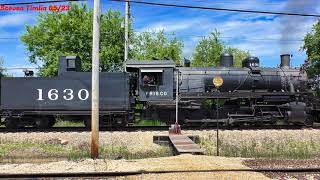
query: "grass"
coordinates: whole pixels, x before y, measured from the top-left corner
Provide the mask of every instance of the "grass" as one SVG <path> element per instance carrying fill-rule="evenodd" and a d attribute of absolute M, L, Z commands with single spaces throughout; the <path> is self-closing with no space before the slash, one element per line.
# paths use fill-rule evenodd
<path fill-rule="evenodd" d="M 102 156 L 106 157 L 108 159 L 123 159 L 121 158 L 128 159 L 139 159 L 148 158 L 161 157 L 172 156 L 172 150 L 168 147 L 164 146 L 159 149 L 158 149 L 155 151 L 136 152 L 134 153 L 130 152 L 127 147 L 124 146 L 120 147 L 116 147 L 106 146 L 108 147 L 103 147 L 101 150 Z"/>
<path fill-rule="evenodd" d="M 140 120 L 136 122 L 135 121 L 134 126 L 166 126 L 166 124 L 158 120 Z"/>
<path fill-rule="evenodd" d="M 68 121 L 58 120 L 53 127 L 84 127 L 84 125 L 83 121 Z"/>
<path fill-rule="evenodd" d="M 73 160 L 78 160 L 90 158 L 90 145 L 87 143 L 83 143 L 76 146 L 68 146 L 57 144 L 36 143 L 26 142 L 18 142 L 14 143 L 4 143 L 0 144 L 0 163 L 7 162 L 15 163 L 24 162 L 36 162 L 40 159 L 42 162 L 49 161 L 54 161 L 58 159 Z M 136 152 L 130 152 L 126 146 L 109 146 L 101 146 L 99 150 L 100 158 L 111 159 L 140 159 L 145 158 L 158 157 L 171 156 L 172 154 L 170 147 L 162 147 L 154 151 Z"/>
<path fill-rule="evenodd" d="M 33 162 L 38 160 L 43 161 L 43 159 L 52 160 L 60 159 L 64 157 L 67 153 L 62 145 L 42 144 L 26 142 L 21 142 L 17 143 L 14 143 L 0 144 L 0 162 L 12 162 L 10 163 L 22 161 L 21 162 L 29 161 Z"/>
<path fill-rule="evenodd" d="M 319 153 L 320 146 L 320 142 L 312 139 L 312 138 L 308 139 L 300 140 L 288 137 L 280 139 L 276 139 L 271 135 L 265 137 L 260 140 L 254 139 L 238 140 L 232 140 L 225 137 L 221 137 L 219 143 L 219 151 L 221 156 L 232 157 L 258 158 L 269 158 L 292 159 L 308 159 L 320 157 L 320 151 Z M 200 143 L 201 147 L 205 150 L 207 155 L 216 155 L 216 136 L 212 134 L 212 136 L 200 138 Z"/>
<path fill-rule="evenodd" d="M 99 149 L 100 158 L 109 159 L 139 159 L 157 157 L 161 157 L 172 156 L 172 150 L 168 147 L 164 146 L 154 151 L 134 152 L 130 152 L 126 146 L 113 146 L 107 145 L 109 146 L 101 146 Z M 72 149 L 69 154 L 68 157 L 69 160 L 76 160 L 88 158 L 90 157 L 90 148 L 89 144 L 85 143 L 78 145 L 78 147 Z"/>

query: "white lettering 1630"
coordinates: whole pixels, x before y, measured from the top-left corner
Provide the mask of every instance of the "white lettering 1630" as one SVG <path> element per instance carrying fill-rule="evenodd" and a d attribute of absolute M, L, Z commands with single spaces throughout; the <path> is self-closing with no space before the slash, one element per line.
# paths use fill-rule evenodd
<path fill-rule="evenodd" d="M 64 89 L 62 95 L 64 96 L 62 96 L 64 100 L 69 101 L 74 99 L 74 91 L 71 89 Z M 50 89 L 47 94 L 48 99 L 54 101 L 59 99 L 59 91 L 56 89 Z M 83 101 L 88 99 L 89 97 L 89 91 L 85 89 L 80 89 L 77 93 L 77 97 L 78 99 Z M 43 93 L 43 89 L 37 89 L 38 91 L 38 99 L 36 99 L 40 101 L 44 100 Z"/>

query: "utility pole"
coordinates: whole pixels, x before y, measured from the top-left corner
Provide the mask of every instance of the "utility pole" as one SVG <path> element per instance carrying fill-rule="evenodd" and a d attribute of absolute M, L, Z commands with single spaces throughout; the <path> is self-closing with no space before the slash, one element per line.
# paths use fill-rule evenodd
<path fill-rule="evenodd" d="M 95 159 L 98 158 L 99 152 L 98 153 L 99 145 L 99 53 L 100 31 L 100 0 L 94 0 L 94 5 L 93 26 L 93 38 L 92 59 L 92 96 L 91 103 L 92 107 L 91 122 L 91 158 Z"/>
<path fill-rule="evenodd" d="M 125 15 L 125 49 L 124 64 L 125 64 L 128 59 L 129 47 L 129 25 L 130 7 L 129 0 L 126 0 Z M 126 72 L 126 69 L 125 70 Z"/>

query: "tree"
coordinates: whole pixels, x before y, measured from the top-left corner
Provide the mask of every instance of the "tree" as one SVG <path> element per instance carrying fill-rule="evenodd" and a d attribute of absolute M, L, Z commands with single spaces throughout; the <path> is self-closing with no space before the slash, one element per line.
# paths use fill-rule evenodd
<path fill-rule="evenodd" d="M 156 32 L 157 31 L 151 32 L 145 32 L 138 34 L 136 34 L 132 43 L 131 54 L 132 52 L 132 57 L 133 59 L 142 60 L 150 60 L 154 58 L 161 60 L 163 60 L 167 58 L 173 60 L 176 64 L 180 63 L 183 45 L 184 44 L 175 37 L 171 39 L 167 38 L 163 30 L 160 31 Z"/>
<path fill-rule="evenodd" d="M 65 13 L 49 12 L 39 14 L 36 25 L 32 26 L 28 25 L 26 27 L 26 32 L 21 37 L 22 42 L 25 44 L 29 53 L 29 62 L 36 64 L 42 64 L 43 68 L 39 72 L 39 76 L 53 76 L 57 75 L 58 67 L 58 56 L 63 55 L 79 55 L 82 60 L 82 71 L 90 71 L 91 67 L 92 49 L 92 37 L 93 11 L 92 9 L 88 9 L 86 3 L 81 6 L 74 3 L 72 3 L 69 11 Z M 101 34 L 100 39 L 100 66 L 103 71 L 110 71 L 114 64 L 121 64 L 124 58 L 124 30 L 121 26 L 124 19 L 118 11 L 109 10 L 101 16 L 100 27 Z"/>
<path fill-rule="evenodd" d="M 310 68 L 308 70 L 308 75 L 311 77 L 315 77 L 315 76 L 320 74 L 320 21 L 319 21 L 314 25 L 313 26 L 312 31 L 306 34 L 306 35 L 304 38 L 304 44 L 302 48 L 305 50 L 309 60 L 310 60 L 311 64 Z"/>
<path fill-rule="evenodd" d="M 193 57 L 192 65 L 195 66 L 218 66 L 220 61 L 220 55 L 223 53 L 229 53 L 233 55 L 234 57 L 234 65 L 239 67 L 240 65 L 241 67 L 241 61 L 246 57 L 250 55 L 248 51 L 244 51 L 237 48 L 226 46 L 223 42 L 219 40 L 220 33 L 216 30 L 216 31 L 211 33 L 209 36 L 205 37 L 202 39 L 200 41 L 197 45 L 194 52 Z"/>
<path fill-rule="evenodd" d="M 306 34 L 306 36 L 304 38 L 304 44 L 302 48 L 305 50 L 309 60 L 310 64 L 309 68 L 307 69 L 307 73 L 309 77 L 309 78 L 313 78 L 316 80 L 314 86 L 316 88 L 316 92 L 317 96 L 320 96 L 320 48 L 320 21 L 319 21 L 314 25 L 313 26 L 312 31 Z"/>

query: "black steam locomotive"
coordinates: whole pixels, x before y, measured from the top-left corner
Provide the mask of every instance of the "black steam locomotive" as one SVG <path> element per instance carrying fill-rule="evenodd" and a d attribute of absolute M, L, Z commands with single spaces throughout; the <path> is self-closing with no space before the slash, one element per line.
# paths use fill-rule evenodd
<path fill-rule="evenodd" d="M 315 122 L 319 122 L 320 107 L 318 99 L 314 97 L 309 88 L 310 84 L 306 72 L 306 66 L 295 68 L 290 68 L 290 55 L 281 55 L 281 64 L 279 68 L 263 68 L 259 66 L 259 59 L 255 57 L 249 57 L 243 60 L 242 68 L 233 67 L 233 56 L 225 53 L 221 58 L 219 67 L 189 67 L 189 63 L 185 63 L 185 67 L 176 67 L 173 61 L 128 61 L 125 67 L 127 72 L 100 72 L 100 120 L 101 126 L 126 126 L 132 124 L 135 119 L 135 113 L 139 111 L 145 118 L 159 120 L 168 124 L 174 123 L 176 118 L 176 97 L 178 97 L 178 120 L 180 124 L 198 124 L 203 126 L 218 123 L 226 125 L 255 124 L 275 124 L 280 121 L 291 124 L 311 125 Z M 59 72 L 57 77 L 48 78 L 34 77 L 1 77 L 1 116 L 6 127 L 15 128 L 26 126 L 35 126 L 41 128 L 53 127 L 57 116 L 64 119 L 83 119 L 86 127 L 90 127 L 91 89 L 91 72 L 81 72 L 81 62 L 79 58 L 74 56 L 59 57 Z M 213 81 L 218 77 L 224 83 L 218 88 Z M 137 104 L 142 104 L 142 109 L 136 109 Z"/>

